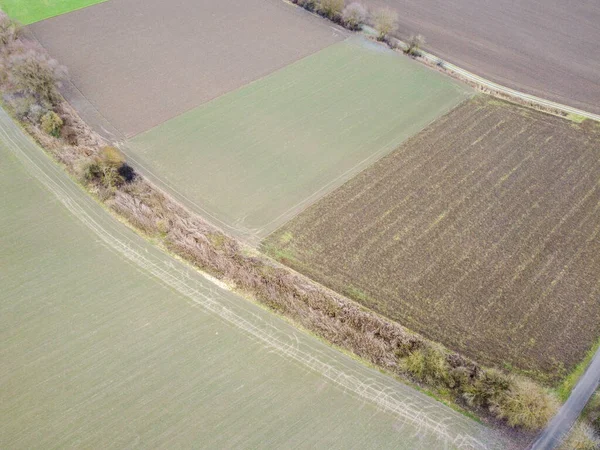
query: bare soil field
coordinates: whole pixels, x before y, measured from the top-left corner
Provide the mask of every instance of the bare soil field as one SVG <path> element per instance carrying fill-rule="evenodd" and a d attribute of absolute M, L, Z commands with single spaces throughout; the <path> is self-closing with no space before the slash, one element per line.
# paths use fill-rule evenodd
<path fill-rule="evenodd" d="M 406 0 L 364 0 L 365 4 L 371 7 L 387 5 L 399 13 L 399 37 L 407 37 L 413 33 L 422 33 L 427 39 L 426 49 L 441 57 L 474 73 L 509 87 L 594 113 L 600 112 L 600 2 L 593 0 L 571 2 L 560 0 L 530 0 L 519 2 L 507 0 L 463 0 L 451 2 L 441 2 L 437 0 L 426 0 L 417 2 Z"/>
<path fill-rule="evenodd" d="M 217 1 L 201 0 L 113 0 L 37 23 L 28 27 L 55 58 L 68 67 L 74 84 L 113 126 L 126 137 L 135 135 L 220 95 L 257 79 L 342 39 L 345 33 L 332 27 L 327 22 L 279 0 L 221 0 Z"/>
<path fill-rule="evenodd" d="M 578 125 L 559 118 L 483 97 L 478 97 L 460 106 L 306 211 L 265 240 L 265 250 L 284 263 L 427 336 L 484 363 L 515 366 L 556 380 L 581 359 L 600 333 L 600 235 L 600 127 L 588 121 Z"/>

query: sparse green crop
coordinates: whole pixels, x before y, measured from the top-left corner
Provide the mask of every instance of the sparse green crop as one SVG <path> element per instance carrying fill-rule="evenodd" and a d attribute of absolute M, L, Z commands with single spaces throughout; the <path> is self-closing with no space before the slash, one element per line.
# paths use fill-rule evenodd
<path fill-rule="evenodd" d="M 75 10 L 84 8 L 107 0 L 0 0 L 0 8 L 6 12 L 10 16 L 24 25 L 26 25 Z"/>
<path fill-rule="evenodd" d="M 360 38 L 353 38 L 329 47 L 247 86 L 225 95 L 134 137 L 130 142 L 130 149 L 137 158 L 189 199 L 229 226 L 259 237 L 265 236 L 317 198 L 340 184 L 472 94 L 471 90 L 383 47 Z"/>

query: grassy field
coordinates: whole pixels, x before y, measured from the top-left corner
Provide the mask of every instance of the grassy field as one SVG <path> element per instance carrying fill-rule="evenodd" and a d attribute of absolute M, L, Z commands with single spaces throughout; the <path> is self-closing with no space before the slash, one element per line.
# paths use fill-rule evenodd
<path fill-rule="evenodd" d="M 117 0 L 34 24 L 29 28 L 54 57 L 69 68 L 71 81 L 100 114 L 125 137 L 131 137 L 225 93 L 235 89 L 343 39 L 346 32 L 330 27 L 328 22 L 278 0 L 230 0 L 208 1 L 186 0 Z M 68 100 L 79 106 L 65 90 Z"/>
<path fill-rule="evenodd" d="M 333 288 L 431 338 L 480 361 L 521 368 L 556 380 L 581 359 L 600 334 L 600 281 L 600 127 L 589 122 L 575 123 L 484 97 L 478 97 L 455 109 L 385 158 L 295 218 L 267 239 L 264 247 L 278 259 Z"/>
<path fill-rule="evenodd" d="M 19 21 L 21 24 L 26 25 L 59 15 L 100 3 L 107 0 L 0 0 L 0 8 L 6 12 L 11 17 Z"/>
<path fill-rule="evenodd" d="M 170 257 L 117 221 L 62 171 L 0 110 L 0 265 L 0 448 L 18 449 L 35 448 L 368 448 L 428 449 L 433 448 L 508 448 L 503 437 L 419 392 L 357 362 L 235 294 L 222 289 L 185 264 Z"/>
<path fill-rule="evenodd" d="M 129 147 L 136 160 L 220 221 L 236 229 L 247 229 L 251 235 L 264 237 L 308 204 L 340 184 L 469 96 L 471 91 L 407 58 L 361 38 L 351 38 L 299 61 L 267 77 L 171 120 L 130 140 Z"/>

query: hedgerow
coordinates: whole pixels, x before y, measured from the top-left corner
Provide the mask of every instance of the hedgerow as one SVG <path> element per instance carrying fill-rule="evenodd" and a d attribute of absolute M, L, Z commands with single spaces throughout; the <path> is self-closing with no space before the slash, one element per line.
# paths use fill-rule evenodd
<path fill-rule="evenodd" d="M 555 400 L 544 388 L 527 380 L 482 367 L 472 361 L 427 340 L 396 323 L 375 313 L 250 249 L 175 202 L 136 173 L 120 150 L 109 145 L 86 125 L 59 93 L 57 86 L 67 72 L 40 47 L 30 42 L 23 42 L 6 15 L 0 13 L 0 66 L 6 71 L 0 85 L 5 102 L 30 133 L 94 194 L 134 227 L 160 242 L 171 251 L 206 272 L 227 283 L 239 292 L 251 297 L 335 345 L 347 350 L 392 373 L 409 378 L 425 386 L 450 392 L 458 402 L 505 420 L 509 425 L 531 429 L 542 427 L 556 408 Z M 29 70 L 20 65 L 23 58 L 37 67 L 44 67 L 42 80 L 21 79 Z M 58 117 L 62 123 L 60 133 L 41 124 L 48 115 Z M 318 9 L 322 3 L 308 0 L 296 0 L 304 6 Z"/>

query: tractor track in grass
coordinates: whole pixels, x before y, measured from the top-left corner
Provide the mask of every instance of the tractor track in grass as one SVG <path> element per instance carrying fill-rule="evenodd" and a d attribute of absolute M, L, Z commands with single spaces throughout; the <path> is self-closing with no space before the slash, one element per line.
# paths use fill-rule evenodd
<path fill-rule="evenodd" d="M 486 448 L 495 449 L 507 448 L 508 442 L 505 438 L 461 415 L 425 395 L 361 365 L 313 339 L 295 331 L 291 326 L 233 295 L 226 292 L 196 271 L 146 242 L 115 219 L 64 173 L 61 168 L 39 149 L 8 116 L 4 111 L 0 111 L 0 138 L 26 167 L 29 172 L 57 197 L 66 208 L 90 229 L 94 232 L 103 245 L 127 260 L 141 271 L 152 275 L 202 308 L 243 331 L 266 347 L 310 370 L 318 373 L 351 395 L 374 404 L 381 410 L 396 416 L 400 423 L 418 433 L 436 437 L 444 448 L 458 448 L 465 449 Z"/>

